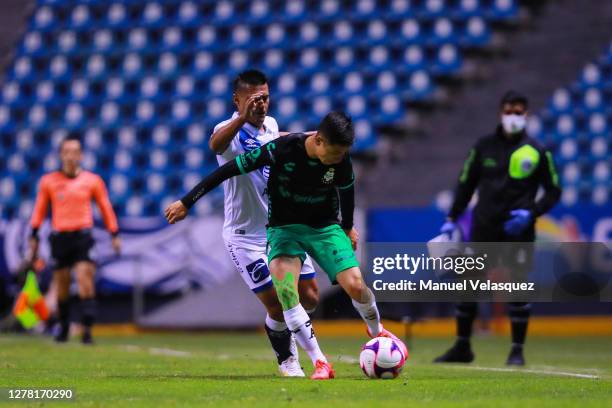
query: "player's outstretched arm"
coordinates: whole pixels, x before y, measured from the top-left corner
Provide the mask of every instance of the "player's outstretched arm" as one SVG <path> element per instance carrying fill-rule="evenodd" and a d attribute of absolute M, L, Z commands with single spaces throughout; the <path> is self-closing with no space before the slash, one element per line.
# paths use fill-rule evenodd
<path fill-rule="evenodd" d="M 171 225 L 179 221 L 186 217 L 189 209 L 203 196 L 226 180 L 241 173 L 235 160 L 231 160 L 218 168 L 206 177 L 199 183 L 181 199 L 170 204 L 164 211 L 164 216 Z"/>
<path fill-rule="evenodd" d="M 275 147 L 274 141 L 252 151 L 237 156 L 235 160 L 231 160 L 218 168 L 206 177 L 181 199 L 169 205 L 164 211 L 164 215 L 171 225 L 183 219 L 187 216 L 188 211 L 199 199 L 218 186 L 224 181 L 235 176 L 253 171 L 261 167 L 271 164 L 272 160 L 272 152 Z"/>

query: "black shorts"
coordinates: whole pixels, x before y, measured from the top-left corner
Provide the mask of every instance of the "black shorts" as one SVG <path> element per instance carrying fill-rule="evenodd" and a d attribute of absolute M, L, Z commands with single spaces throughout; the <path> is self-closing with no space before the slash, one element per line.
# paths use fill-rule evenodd
<path fill-rule="evenodd" d="M 55 262 L 55 267 L 58 268 L 72 267 L 75 263 L 83 261 L 93 262 L 89 254 L 90 249 L 94 246 L 94 241 L 90 229 L 67 232 L 53 232 L 50 237 L 51 254 Z"/>

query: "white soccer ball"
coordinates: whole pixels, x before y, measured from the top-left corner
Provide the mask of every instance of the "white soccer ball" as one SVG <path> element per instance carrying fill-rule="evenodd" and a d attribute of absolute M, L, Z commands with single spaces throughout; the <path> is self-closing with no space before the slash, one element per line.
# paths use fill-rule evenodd
<path fill-rule="evenodd" d="M 375 378 L 390 379 L 395 378 L 400 374 L 405 363 L 406 357 L 402 350 L 406 350 L 405 346 L 398 344 L 400 340 L 396 340 L 386 337 L 377 337 L 367 342 L 362 348 L 360 355 L 360 365 L 365 375 L 371 378 Z"/>

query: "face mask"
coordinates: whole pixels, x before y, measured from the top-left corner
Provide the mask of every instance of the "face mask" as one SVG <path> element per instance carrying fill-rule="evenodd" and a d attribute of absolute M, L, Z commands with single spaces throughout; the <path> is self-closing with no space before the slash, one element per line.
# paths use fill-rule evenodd
<path fill-rule="evenodd" d="M 526 115 L 508 114 L 503 114 L 501 120 L 504 131 L 508 134 L 514 134 L 522 132 L 526 126 Z"/>

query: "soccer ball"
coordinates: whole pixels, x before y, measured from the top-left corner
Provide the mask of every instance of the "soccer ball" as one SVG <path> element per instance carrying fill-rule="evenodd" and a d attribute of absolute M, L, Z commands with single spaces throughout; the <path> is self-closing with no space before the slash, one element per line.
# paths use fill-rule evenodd
<path fill-rule="evenodd" d="M 360 355 L 360 365 L 365 375 L 371 378 L 376 378 L 389 379 L 396 378 L 401 372 L 405 362 L 406 358 L 402 351 L 406 349 L 398 344 L 399 340 L 395 340 L 387 337 L 378 337 L 369 341 L 362 347 Z"/>

